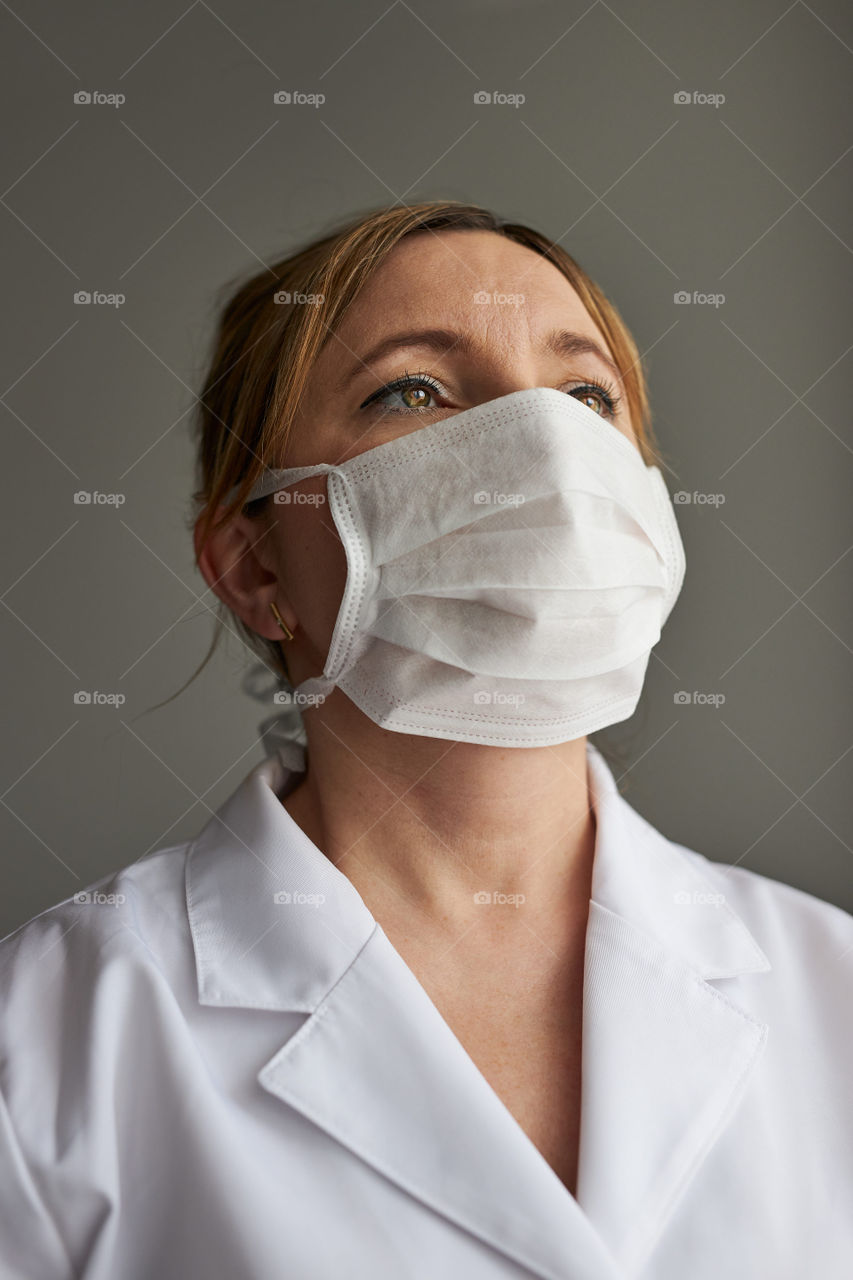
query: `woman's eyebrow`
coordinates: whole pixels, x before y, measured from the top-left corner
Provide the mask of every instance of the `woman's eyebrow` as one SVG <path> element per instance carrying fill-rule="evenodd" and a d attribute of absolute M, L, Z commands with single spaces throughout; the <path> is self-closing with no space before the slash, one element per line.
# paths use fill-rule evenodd
<path fill-rule="evenodd" d="M 435 351 L 446 355 L 449 350 L 456 348 L 463 354 L 470 354 L 478 344 L 470 335 L 441 328 L 431 328 L 403 332 L 387 336 L 357 359 L 356 363 L 349 367 L 336 388 L 341 390 L 361 372 L 372 372 L 368 365 L 397 350 L 418 347 Z M 621 376 L 614 362 L 598 343 L 586 336 L 569 330 L 554 330 L 546 337 L 541 349 L 567 359 L 579 355 L 592 355 L 602 362 L 617 380 L 621 382 Z"/>
<path fill-rule="evenodd" d="M 589 354 L 599 359 L 608 369 L 617 381 L 621 381 L 621 375 L 616 365 L 605 350 L 592 339 L 581 334 L 567 330 L 554 330 L 548 336 L 544 345 L 546 350 L 558 356 L 566 358 L 571 358 L 577 355 Z"/>
<path fill-rule="evenodd" d="M 460 348 L 463 354 L 469 354 L 472 344 L 470 339 L 463 334 L 440 328 L 425 329 L 408 331 L 388 336 L 357 358 L 357 362 L 348 369 L 338 385 L 338 389 L 342 388 L 363 371 L 372 373 L 369 364 L 396 350 L 414 347 L 419 347 L 446 354 L 447 350 L 455 346 Z"/>

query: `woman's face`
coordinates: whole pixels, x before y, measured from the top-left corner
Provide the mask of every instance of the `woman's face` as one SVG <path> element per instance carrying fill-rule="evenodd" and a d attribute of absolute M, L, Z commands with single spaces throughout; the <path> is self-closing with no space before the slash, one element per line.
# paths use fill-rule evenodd
<path fill-rule="evenodd" d="M 513 391 L 536 386 L 554 387 L 581 399 L 631 439 L 634 435 L 624 400 L 611 411 L 606 392 L 622 397 L 621 379 L 606 354 L 606 344 L 568 280 L 540 255 L 493 232 L 455 231 L 417 233 L 400 242 L 357 299 L 326 344 L 315 366 L 283 466 L 343 461 L 391 439 Z"/>
<path fill-rule="evenodd" d="M 636 443 L 620 379 L 607 354 L 603 339 L 568 280 L 540 255 L 493 232 L 457 230 L 415 233 L 401 242 L 371 279 L 328 340 L 311 373 L 282 466 L 339 463 L 391 440 L 518 389 L 549 386 L 576 397 Z M 263 551 L 278 581 L 273 598 L 298 638 L 285 647 L 294 683 L 322 671 L 347 577 L 345 555 L 324 499 L 325 478 L 316 477 L 292 487 L 290 501 L 269 504 L 272 526 Z M 245 620 L 270 639 L 282 638 L 269 613 L 268 594 L 262 608 Z"/>

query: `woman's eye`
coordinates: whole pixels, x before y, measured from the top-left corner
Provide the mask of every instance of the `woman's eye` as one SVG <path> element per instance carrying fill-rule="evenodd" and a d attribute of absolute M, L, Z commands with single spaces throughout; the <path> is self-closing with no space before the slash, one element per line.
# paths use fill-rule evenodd
<path fill-rule="evenodd" d="M 430 381 L 419 378 L 411 378 L 407 380 L 402 379 L 388 384 L 374 393 L 362 404 L 361 408 L 372 406 L 380 406 L 388 412 L 406 412 L 437 408 L 436 396 L 441 394 L 441 389 Z"/>
<path fill-rule="evenodd" d="M 422 385 L 414 385 L 399 390 L 393 394 L 398 395 L 405 407 L 415 409 L 415 408 L 432 407 L 432 393 L 429 388 Z"/>
<path fill-rule="evenodd" d="M 440 386 L 425 375 L 409 375 L 389 383 L 375 391 L 360 407 L 381 409 L 384 413 L 404 414 L 440 408 L 438 400 L 445 394 Z M 594 412 L 606 419 L 614 419 L 620 398 L 612 387 L 597 383 L 583 383 L 572 388 L 567 392 Z"/>
<path fill-rule="evenodd" d="M 575 388 L 569 393 L 587 407 L 601 416 L 607 418 L 612 418 L 615 414 L 619 398 L 612 390 L 595 384 L 585 384 Z"/>

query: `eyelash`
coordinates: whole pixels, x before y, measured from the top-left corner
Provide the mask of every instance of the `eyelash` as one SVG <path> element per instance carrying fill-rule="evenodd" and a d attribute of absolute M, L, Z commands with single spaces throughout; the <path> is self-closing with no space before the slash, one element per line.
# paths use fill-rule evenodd
<path fill-rule="evenodd" d="M 379 388 L 364 401 L 359 408 L 366 409 L 375 405 L 384 395 L 416 386 L 425 386 L 432 394 L 440 396 L 442 392 L 441 386 L 427 374 L 422 372 L 406 373 Z M 621 398 L 612 384 L 593 380 L 579 384 L 569 393 L 576 397 L 577 392 L 592 392 L 600 397 L 606 408 L 608 416 L 615 417 Z M 416 407 L 397 407 L 383 406 L 386 413 L 398 415 L 418 414 L 438 406 Z"/>

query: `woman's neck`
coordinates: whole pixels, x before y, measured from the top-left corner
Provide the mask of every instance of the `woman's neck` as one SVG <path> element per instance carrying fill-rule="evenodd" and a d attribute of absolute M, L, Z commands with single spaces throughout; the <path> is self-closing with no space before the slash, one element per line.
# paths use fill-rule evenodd
<path fill-rule="evenodd" d="M 595 840 L 595 816 L 590 806 L 585 737 L 546 748 L 495 748 L 381 730 L 337 690 L 323 706 L 306 714 L 309 765 L 302 781 L 283 801 L 284 807 L 317 847 L 351 880 L 375 918 L 404 921 L 408 914 L 421 930 L 431 927 L 451 937 L 481 919 L 483 905 L 506 906 L 520 926 L 560 931 L 568 915 L 586 914 Z M 489 917 L 506 922 L 511 917 L 504 911 Z"/>

